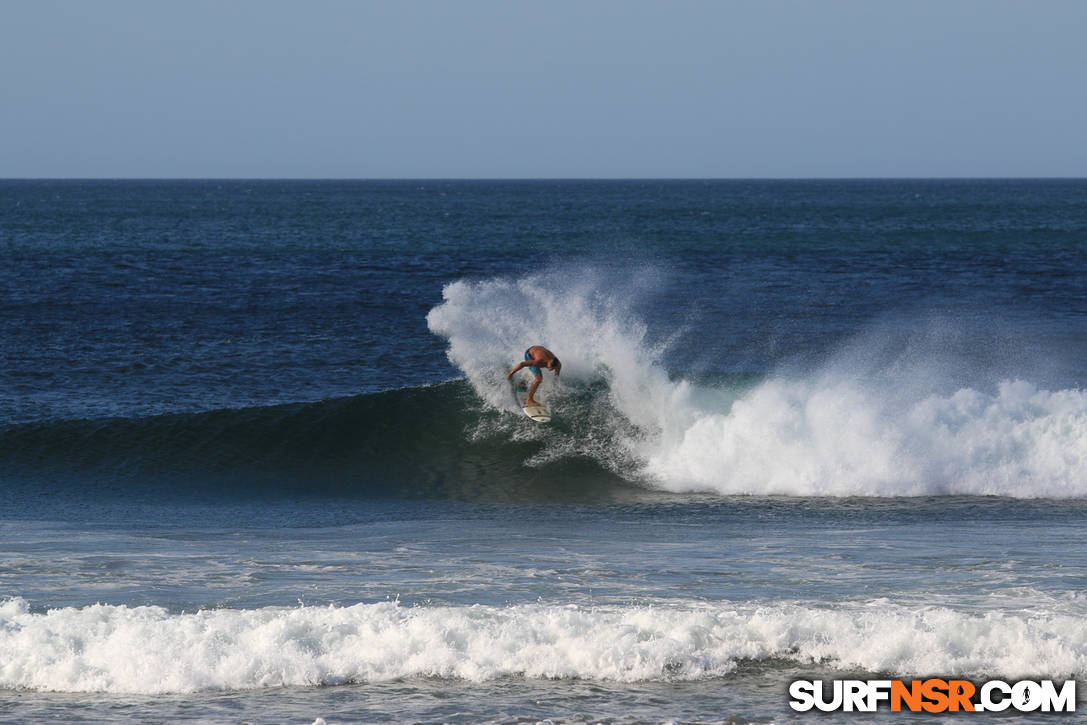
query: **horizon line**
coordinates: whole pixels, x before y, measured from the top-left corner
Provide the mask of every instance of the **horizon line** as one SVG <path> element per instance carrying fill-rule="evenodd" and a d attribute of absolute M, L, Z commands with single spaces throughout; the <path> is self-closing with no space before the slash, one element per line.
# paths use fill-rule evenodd
<path fill-rule="evenodd" d="M 624 181 L 813 181 L 1022 181 L 1087 180 L 1087 176 L 912 176 L 905 176 L 719 176 L 648 176 L 644 177 L 626 176 L 541 176 L 537 177 L 493 176 L 376 176 L 372 177 L 322 176 L 105 176 L 24 176 L 0 177 L 0 182 L 23 181 L 264 181 L 331 181 L 354 182 L 441 182 L 464 181 L 490 182 L 581 181 L 619 182 Z"/>

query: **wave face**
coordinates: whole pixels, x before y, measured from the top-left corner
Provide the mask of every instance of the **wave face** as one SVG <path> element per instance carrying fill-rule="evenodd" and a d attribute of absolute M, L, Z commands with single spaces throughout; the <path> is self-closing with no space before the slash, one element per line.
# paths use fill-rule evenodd
<path fill-rule="evenodd" d="M 547 272 L 515 280 L 462 281 L 446 285 L 443 302 L 427 316 L 431 330 L 449 340 L 448 355 L 488 408 L 510 410 L 502 375 L 530 344 L 545 344 L 564 361 L 561 379 L 545 373 L 544 396 L 550 396 L 560 418 L 583 420 L 580 437 L 550 440 L 537 458 L 581 455 L 624 477 L 667 490 L 763 495 L 836 496 L 984 495 L 1068 498 L 1087 497 L 1087 393 L 1078 389 L 1049 390 L 1029 381 L 1029 365 L 1007 378 L 1006 360 L 972 360 L 951 348 L 970 349 L 971 342 L 942 322 L 927 324 L 904 339 L 888 330 L 872 330 L 814 368 L 791 365 L 753 382 L 711 382 L 668 374 L 663 361 L 667 349 L 686 333 L 707 345 L 707 357 L 717 354 L 711 339 L 680 330 L 660 343 L 631 311 L 651 275 L 618 282 L 599 272 Z"/>
<path fill-rule="evenodd" d="M 328 496 L 343 497 L 447 498 L 477 500 L 590 500 L 630 486 L 590 461 L 565 459 L 530 463 L 539 446 L 534 437 L 546 433 L 529 428 L 511 417 L 504 425 L 525 435 L 495 438 L 478 431 L 501 416 L 484 410 L 463 380 L 430 387 L 405 389 L 313 403 L 137 418 L 67 421 L 11 426 L 0 431 L 0 468 L 10 496 L 21 487 L 32 499 L 45 490 L 73 497 L 126 497 L 143 494 L 156 499 L 189 499 L 194 493 L 206 497 Z"/>
<path fill-rule="evenodd" d="M 769 666 L 806 666 L 896 674 L 1025 677 L 1087 675 L 1087 626 L 1083 617 L 1043 608 L 1026 613 L 969 614 L 938 607 L 911 608 L 879 600 L 828 607 L 786 603 L 584 607 L 529 604 L 510 606 L 406 607 L 394 602 L 323 608 L 212 610 L 176 614 L 161 608 L 98 605 L 33 613 L 23 598 L 0 602 L 0 689 L 154 694 L 388 681 L 412 676 L 484 681 L 508 677 L 593 679 L 628 682 L 697 680 L 725 676 L 744 663 L 761 662 Z"/>

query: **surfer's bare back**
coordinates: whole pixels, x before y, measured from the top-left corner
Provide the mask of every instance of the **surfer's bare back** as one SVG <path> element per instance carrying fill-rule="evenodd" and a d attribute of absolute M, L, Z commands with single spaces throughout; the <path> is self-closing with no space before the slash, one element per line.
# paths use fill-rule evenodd
<path fill-rule="evenodd" d="M 525 360 L 519 363 L 506 375 L 507 381 L 517 372 L 526 366 L 535 377 L 526 397 L 525 406 L 537 406 L 541 404 L 533 398 L 534 394 L 542 381 L 542 373 L 541 368 L 546 368 L 555 372 L 556 376 L 560 375 L 561 367 L 561 362 L 551 351 L 539 344 L 528 348 L 525 353 Z"/>

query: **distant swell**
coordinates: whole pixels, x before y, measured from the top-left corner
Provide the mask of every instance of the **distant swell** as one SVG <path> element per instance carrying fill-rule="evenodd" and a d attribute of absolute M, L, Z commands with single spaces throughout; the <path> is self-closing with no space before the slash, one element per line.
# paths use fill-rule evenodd
<path fill-rule="evenodd" d="M 24 599 L 0 601 L 0 689 L 148 694 L 343 684 L 423 677 L 484 681 L 507 677 L 592 679 L 628 682 L 694 680 L 726 676 L 744 662 L 895 674 L 1065 678 L 1087 676 L 1087 631 L 1081 614 L 1068 611 L 1069 601 L 1022 614 L 972 614 L 939 607 L 911 607 L 880 601 L 846 603 L 834 608 L 788 603 L 709 603 L 661 607 L 634 605 L 589 607 L 530 604 L 511 606 L 405 607 L 393 602 L 344 607 L 205 611 L 177 614 L 158 607 L 92 606 L 33 613 Z"/>

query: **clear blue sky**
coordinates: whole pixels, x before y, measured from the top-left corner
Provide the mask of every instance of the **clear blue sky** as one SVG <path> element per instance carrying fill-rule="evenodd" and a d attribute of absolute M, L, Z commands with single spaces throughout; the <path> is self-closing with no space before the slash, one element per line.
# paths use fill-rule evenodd
<path fill-rule="evenodd" d="M 821 0 L 817 1 L 473 0 L 416 1 L 144 0 L 5 0 L 0 7 L 0 177 L 239 177 L 372 178 L 434 177 L 738 177 L 1087 176 L 1087 0 Z"/>

